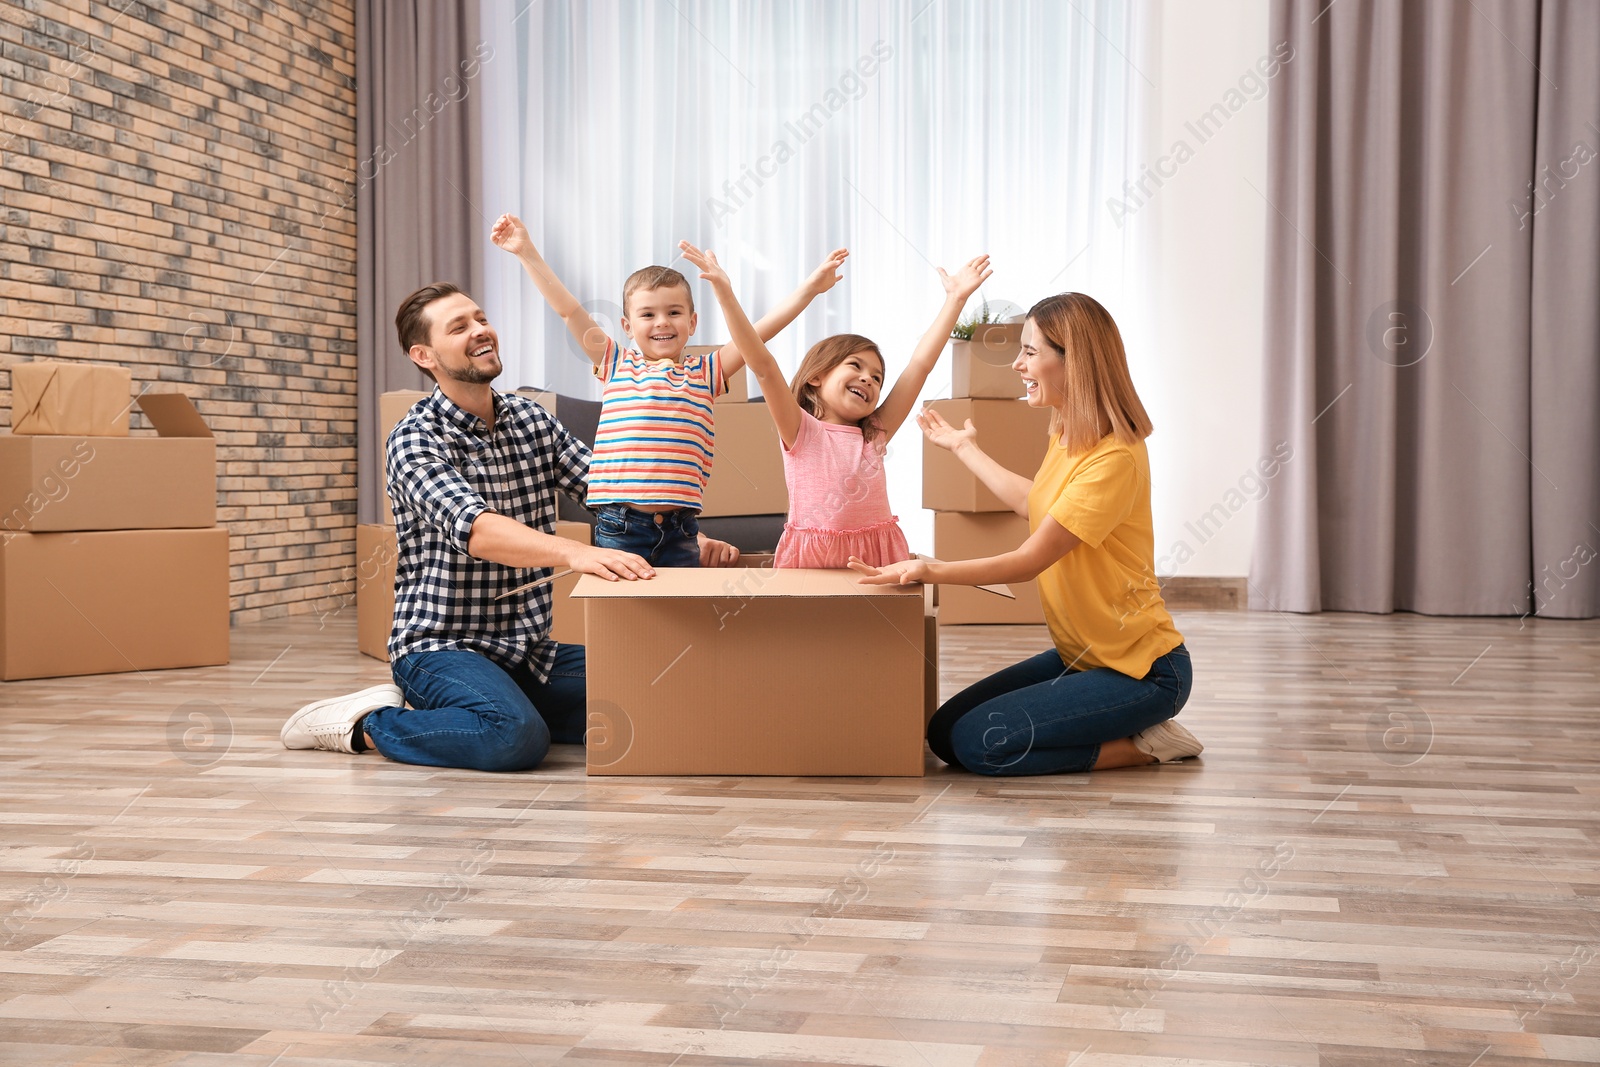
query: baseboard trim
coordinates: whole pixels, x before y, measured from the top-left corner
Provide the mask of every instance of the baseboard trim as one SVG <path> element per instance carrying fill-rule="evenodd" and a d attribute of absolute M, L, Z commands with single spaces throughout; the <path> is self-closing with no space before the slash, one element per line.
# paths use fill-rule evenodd
<path fill-rule="evenodd" d="M 1243 577 L 1193 577 L 1175 576 L 1160 579 L 1162 598 L 1168 608 L 1174 610 L 1205 610 L 1242 611 L 1248 609 L 1248 580 Z"/>

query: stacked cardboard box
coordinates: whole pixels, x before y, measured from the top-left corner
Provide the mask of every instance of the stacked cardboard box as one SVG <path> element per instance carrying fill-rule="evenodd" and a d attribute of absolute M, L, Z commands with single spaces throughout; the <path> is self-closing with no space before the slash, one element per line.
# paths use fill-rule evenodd
<path fill-rule="evenodd" d="M 712 474 L 706 488 L 701 513 L 702 517 L 786 515 L 788 499 L 777 430 L 763 399 L 750 400 L 748 389 L 748 374 L 743 367 L 727 381 L 727 390 L 716 398 Z M 687 346 L 687 354 L 704 354 L 715 350 L 719 345 Z"/>
<path fill-rule="evenodd" d="M 1006 469 L 1031 477 L 1045 457 L 1050 411 L 1032 408 L 1021 398 L 1021 380 L 1011 366 L 1020 348 L 1021 324 L 978 325 L 971 340 L 953 342 L 952 361 L 953 398 L 927 404 L 958 429 L 970 418 L 978 430 L 980 447 Z M 934 557 L 955 560 L 997 555 L 1018 548 L 1029 536 L 1027 521 L 999 499 L 950 452 L 923 441 L 923 507 L 935 510 Z M 986 623 L 1038 624 L 1044 621 L 1036 582 L 1012 584 L 1013 600 L 968 587 L 946 586 L 939 589 L 939 620 L 942 625 Z"/>
<path fill-rule="evenodd" d="M 712 470 L 704 495 L 701 515 L 705 517 L 785 515 L 789 504 L 780 441 L 771 413 L 763 399 L 748 402 L 730 401 L 716 406 Z"/>
<path fill-rule="evenodd" d="M 398 557 L 398 546 L 390 501 L 386 490 L 381 493 L 384 522 L 380 524 L 362 524 L 357 527 L 356 603 L 359 652 L 383 660 L 388 660 L 387 644 L 394 614 L 394 588 Z M 580 644 L 584 642 L 583 613 L 581 605 L 572 602 L 569 597 L 579 577 L 574 573 L 557 578 L 552 587 L 553 615 L 551 636 L 558 642 Z M 380 469 L 386 469 L 384 444 L 393 428 L 426 393 L 408 390 L 383 393 L 379 402 L 380 419 L 379 434 Z M 556 521 L 553 534 L 591 544 L 591 528 L 583 522 Z M 530 397 L 554 413 L 558 399 L 554 393 L 520 388 L 517 392 Z"/>
<path fill-rule="evenodd" d="M 355 579 L 358 649 L 362 654 L 388 661 L 387 645 L 394 613 L 394 588 L 398 557 L 398 547 L 391 502 L 387 490 L 386 444 L 391 431 L 415 404 L 430 394 L 415 390 L 396 390 L 380 394 L 377 442 L 380 479 L 379 488 L 381 523 L 357 525 Z"/>
<path fill-rule="evenodd" d="M 379 485 L 380 507 L 383 525 L 392 527 L 394 522 L 392 507 L 387 491 L 386 461 L 387 443 L 390 432 L 415 404 L 431 394 L 415 390 L 396 390 L 381 394 L 379 398 L 379 421 L 378 450 L 380 481 Z"/>
<path fill-rule="evenodd" d="M 216 457 L 212 433 L 188 399 L 180 394 L 145 394 L 137 400 L 158 436 L 129 436 L 131 377 L 127 368 L 36 362 L 12 366 L 13 431 L 0 436 L 0 679 L 9 680 L 223 664 L 229 657 L 228 532 L 216 525 Z"/>

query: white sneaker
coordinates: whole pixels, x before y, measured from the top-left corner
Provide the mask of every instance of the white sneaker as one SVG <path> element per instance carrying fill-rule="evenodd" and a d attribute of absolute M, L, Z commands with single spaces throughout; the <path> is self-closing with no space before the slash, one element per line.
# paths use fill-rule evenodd
<path fill-rule="evenodd" d="M 356 723 L 367 714 L 379 708 L 404 706 L 403 696 L 398 686 L 388 682 L 350 695 L 325 699 L 306 705 L 287 720 L 280 732 L 281 741 L 287 749 L 318 749 L 354 753 L 352 737 Z"/>
<path fill-rule="evenodd" d="M 1157 724 L 1132 736 L 1131 740 L 1140 751 L 1152 756 L 1159 762 L 1172 762 L 1199 755 L 1203 750 L 1203 745 L 1194 735 L 1174 719 Z"/>

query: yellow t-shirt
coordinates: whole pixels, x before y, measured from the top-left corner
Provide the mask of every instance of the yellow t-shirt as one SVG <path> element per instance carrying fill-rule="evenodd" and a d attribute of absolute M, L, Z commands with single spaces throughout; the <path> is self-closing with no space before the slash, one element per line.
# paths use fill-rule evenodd
<path fill-rule="evenodd" d="M 1029 532 L 1036 531 L 1046 513 L 1083 542 L 1041 574 L 1037 581 L 1053 643 L 1067 666 L 1080 669 L 1110 667 L 1134 678 L 1143 678 L 1156 660 L 1183 641 L 1165 607 L 1154 570 L 1154 542 L 1148 455 L 1144 441 L 1127 444 L 1109 434 L 1088 451 L 1071 456 L 1054 436 L 1028 496 Z"/>

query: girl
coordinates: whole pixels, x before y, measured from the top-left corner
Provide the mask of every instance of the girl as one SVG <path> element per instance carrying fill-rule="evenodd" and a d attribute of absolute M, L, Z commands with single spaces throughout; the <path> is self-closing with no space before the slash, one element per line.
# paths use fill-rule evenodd
<path fill-rule="evenodd" d="M 853 556 L 878 566 L 911 558 L 904 534 L 890 510 L 883 461 L 888 441 L 905 421 L 946 343 L 967 299 L 992 275 L 987 254 L 973 259 L 953 277 L 938 269 L 947 299 L 916 347 L 907 368 L 880 406 L 885 370 L 883 357 L 872 340 L 853 334 L 835 335 L 815 344 L 802 361 L 791 388 L 768 349 L 746 352 L 747 364 L 759 383 L 781 439 L 789 499 L 789 515 L 773 561 L 777 568 L 845 568 Z M 710 279 L 720 271 L 714 255 L 683 243 L 684 256 Z"/>
<path fill-rule="evenodd" d="M 1189 655 L 1163 603 L 1154 570 L 1149 465 L 1145 442 L 1152 425 L 1134 390 L 1117 327 L 1101 304 L 1081 293 L 1049 297 L 1029 310 L 1016 362 L 1030 406 L 1053 408 L 1048 453 L 1033 480 L 1005 469 L 980 450 L 972 421 L 957 430 L 931 410 L 918 418 L 929 442 L 950 450 L 999 497 L 1029 519 L 1031 535 L 1020 548 L 995 557 L 946 563 L 912 560 L 882 567 L 853 559 L 864 584 L 928 582 L 976 585 L 1037 580 L 1054 648 L 968 687 L 937 711 L 926 732 L 931 749 L 946 763 L 987 775 L 1027 775 L 1105 769 L 1182 759 L 1202 752 L 1200 741 L 1173 720 L 1188 698 L 1193 683 Z"/>

